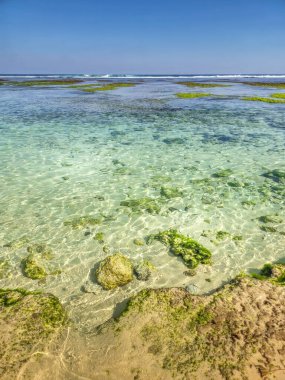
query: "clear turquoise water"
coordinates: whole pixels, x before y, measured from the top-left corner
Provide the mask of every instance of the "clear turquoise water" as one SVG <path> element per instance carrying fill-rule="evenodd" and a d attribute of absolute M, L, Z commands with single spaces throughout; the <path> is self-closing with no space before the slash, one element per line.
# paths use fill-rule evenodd
<path fill-rule="evenodd" d="M 170 80 L 151 79 L 140 83 L 134 87 L 92 94 L 62 87 L 44 88 L 30 88 L 0 87 L 0 175 L 1 183 L 0 206 L 0 259 L 8 260 L 11 266 L 10 276 L 0 279 L 0 287 L 23 287 L 48 291 L 57 295 L 66 306 L 74 320 L 87 327 L 101 323 L 112 315 L 114 306 L 144 287 L 179 286 L 196 285 L 199 293 L 211 291 L 241 271 L 250 271 L 266 262 L 284 258 L 285 223 L 284 206 L 284 183 L 277 183 L 261 175 L 268 170 L 285 168 L 285 105 L 245 102 L 237 97 L 244 95 L 266 96 L 277 90 L 254 87 L 233 83 L 231 87 L 207 89 L 203 90 L 229 98 L 177 99 L 174 93 L 201 90 L 189 89 Z M 113 291 L 104 291 L 94 285 L 92 268 L 107 255 L 120 251 L 136 262 L 146 257 L 159 268 L 151 280 L 144 282 L 134 281 L 126 287 Z M 138 247 L 132 241 L 171 227 L 176 228 L 196 239 L 213 252 L 213 266 L 199 267 L 196 277 L 187 277 L 182 273 L 187 269 L 182 261 L 170 255 L 165 247 L 158 242 Z M 61 268 L 62 274 L 48 276 L 47 281 L 38 283 L 23 276 L 20 263 L 27 254 L 27 244 L 17 249 L 3 246 L 10 241 L 21 238 L 25 234 L 31 242 L 46 243 L 53 249 L 55 256 L 49 263 L 50 270 Z M 120 201 L 153 196 L 161 207 L 160 213 L 136 212 L 120 205 Z M 85 215 L 100 217 L 102 221 L 100 225 L 82 229 L 72 229 L 63 222 Z M 258 216 L 279 214 L 282 222 L 268 225 L 276 227 L 277 233 L 263 232 Z M 176 186 L 184 193 L 182 197 L 162 200 L 160 194 L 161 186 Z M 216 232 L 221 230 L 243 237 L 238 242 L 230 238 L 220 241 L 216 239 Z M 212 175 L 220 169 L 232 169 L 230 178 L 216 178 Z M 93 239 L 95 232 L 104 232 L 106 241 L 102 244 Z M 86 293 L 81 290 L 87 280 L 94 293 Z M 103 245 L 110 251 L 103 252 Z"/>

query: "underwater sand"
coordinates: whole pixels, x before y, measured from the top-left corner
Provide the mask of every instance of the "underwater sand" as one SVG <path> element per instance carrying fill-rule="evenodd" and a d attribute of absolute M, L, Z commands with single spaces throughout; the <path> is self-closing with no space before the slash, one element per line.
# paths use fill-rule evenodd
<path fill-rule="evenodd" d="M 0 176 L 1 182 L 0 205 L 0 259 L 8 260 L 11 266 L 10 276 L 0 279 L 0 287 L 23 287 L 31 290 L 40 289 L 58 296 L 79 328 L 87 331 L 109 319 L 122 302 L 145 287 L 183 287 L 194 284 L 199 294 L 209 293 L 242 271 L 248 272 L 264 264 L 284 258 L 285 223 L 284 206 L 284 183 L 278 183 L 261 175 L 269 170 L 285 168 L 284 140 L 285 134 L 285 105 L 243 101 L 238 96 L 267 96 L 277 89 L 259 88 L 233 83 L 231 87 L 211 88 L 204 91 L 229 97 L 225 98 L 177 99 L 176 92 L 201 92 L 201 89 L 189 89 L 170 80 L 148 79 L 133 87 L 92 94 L 62 87 L 40 88 L 24 88 L 1 85 L 0 120 Z M 120 251 L 136 262 L 146 257 L 158 268 L 156 274 L 147 282 L 135 280 L 125 287 L 112 291 L 98 290 L 94 293 L 85 293 L 81 288 L 87 281 L 91 288 L 95 278 L 92 270 L 105 256 Z M 213 266 L 199 266 L 196 277 L 188 277 L 183 274 L 188 269 L 181 260 L 169 253 L 165 246 L 157 242 L 137 247 L 133 241 L 169 228 L 175 228 L 197 240 L 213 252 Z M 3 246 L 26 235 L 32 242 L 49 244 L 55 256 L 48 264 L 52 270 L 61 269 L 61 274 L 48 276 L 44 283 L 23 277 L 20 261 L 27 256 L 27 244 L 18 249 Z M 150 214 L 146 211 L 136 212 L 120 205 L 123 200 L 155 197 L 161 209 L 159 214 Z M 84 215 L 102 218 L 101 225 L 76 230 L 63 223 Z M 161 186 L 177 187 L 184 195 L 173 199 L 160 198 Z M 259 216 L 277 214 L 282 222 L 265 224 L 258 220 Z M 229 177 L 217 178 L 212 175 L 222 169 L 231 169 L 232 173 Z M 230 235 L 223 240 L 216 240 L 217 231 L 227 231 Z M 97 232 L 104 232 L 104 244 L 93 239 Z M 260 228 L 268 225 L 275 228 L 277 232 L 266 232 Z M 234 240 L 232 236 L 241 236 L 240 240 Z"/>

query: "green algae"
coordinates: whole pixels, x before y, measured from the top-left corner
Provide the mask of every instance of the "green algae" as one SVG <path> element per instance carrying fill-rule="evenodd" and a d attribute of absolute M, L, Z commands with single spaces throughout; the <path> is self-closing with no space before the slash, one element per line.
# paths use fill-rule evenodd
<path fill-rule="evenodd" d="M 275 93 L 270 95 L 272 96 L 270 97 L 281 99 L 285 99 L 285 93 Z"/>
<path fill-rule="evenodd" d="M 47 272 L 42 266 L 41 267 L 33 254 L 29 254 L 26 258 L 22 260 L 21 264 L 23 272 L 24 275 L 29 278 L 35 280 L 39 279 L 43 279 L 47 277 Z"/>
<path fill-rule="evenodd" d="M 260 226 L 260 229 L 265 232 L 274 233 L 278 232 L 276 228 L 272 226 L 271 226 L 264 225 Z"/>
<path fill-rule="evenodd" d="M 265 87 L 280 88 L 284 88 L 285 90 L 285 83 L 283 82 L 239 82 L 246 85 L 261 87 Z"/>
<path fill-rule="evenodd" d="M 133 212 L 138 212 L 145 211 L 151 214 L 159 214 L 159 213 L 161 209 L 158 203 L 157 199 L 152 198 L 148 197 L 143 197 L 145 198 L 131 199 L 119 202 L 122 207 L 123 206 L 130 208 Z"/>
<path fill-rule="evenodd" d="M 186 81 L 184 82 L 177 82 L 177 84 L 186 85 L 184 86 L 191 87 L 209 88 L 222 87 L 229 87 L 230 85 L 223 84 L 211 83 L 204 83 L 196 82 Z"/>
<path fill-rule="evenodd" d="M 234 172 L 230 169 L 222 169 L 218 171 L 211 175 L 215 178 L 225 178 L 231 176 L 233 173 Z"/>
<path fill-rule="evenodd" d="M 216 239 L 219 240 L 224 240 L 228 238 L 231 238 L 232 235 L 226 231 L 218 231 L 216 234 Z"/>
<path fill-rule="evenodd" d="M 285 286 L 285 264 L 276 264 L 266 263 L 261 269 L 259 273 L 252 273 L 251 276 L 252 277 L 259 280 L 266 280 L 274 284 L 275 285 Z"/>
<path fill-rule="evenodd" d="M 184 262 L 188 267 L 192 268 L 196 268 L 200 264 L 211 264 L 211 252 L 206 248 L 202 245 L 193 239 L 189 237 L 180 234 L 177 230 L 171 229 L 159 233 L 155 235 L 152 235 L 152 238 L 159 241 L 168 247 L 172 253 L 178 256 L 181 256 Z"/>
<path fill-rule="evenodd" d="M 261 222 L 264 223 L 281 223 L 282 221 L 282 219 L 276 215 L 263 215 L 265 216 L 261 216 L 257 219 Z"/>
<path fill-rule="evenodd" d="M 90 216 L 82 216 L 73 219 L 69 221 L 65 221 L 64 224 L 66 226 L 70 226 L 74 229 L 81 229 L 90 226 L 92 226 L 100 224 L 103 221 L 99 218 L 97 218 Z"/>
<path fill-rule="evenodd" d="M 262 174 L 262 176 L 270 179 L 274 181 L 275 182 L 285 182 L 285 171 L 279 170 L 280 169 L 275 169 L 270 171 L 269 171 Z"/>
<path fill-rule="evenodd" d="M 117 83 L 110 83 L 103 85 L 96 86 L 97 85 L 91 85 L 73 86 L 69 86 L 72 88 L 76 88 L 84 92 L 90 93 L 94 93 L 96 92 L 114 90 L 119 88 L 132 87 L 136 85 L 137 84 L 131 83 L 127 83 L 119 82 Z M 92 86 L 94 86 L 96 87 L 92 87 Z"/>
<path fill-rule="evenodd" d="M 21 237 L 5 244 L 4 247 L 5 247 L 13 249 L 19 249 L 23 247 L 24 246 L 29 243 L 30 239 L 25 235 Z"/>
<path fill-rule="evenodd" d="M 94 237 L 93 239 L 97 241 L 101 244 L 105 243 L 104 242 L 105 234 L 102 232 L 97 232 Z"/>
<path fill-rule="evenodd" d="M 162 186 L 160 190 L 160 195 L 168 199 L 180 197 L 184 196 L 183 195 L 183 191 L 177 188 L 178 187 Z"/>
<path fill-rule="evenodd" d="M 36 291 L 32 292 L 27 290 L 18 288 L 19 289 L 0 289 L 0 324 L 1 328 L 0 343 L 1 371 L 1 378 L 13 379 L 16 378 L 19 371 L 23 364 L 29 360 L 35 352 L 43 351 L 46 346 L 49 342 L 50 337 L 67 324 L 68 320 L 67 314 L 57 298 L 51 294 L 46 294 Z"/>
<path fill-rule="evenodd" d="M 11 276 L 11 272 L 12 268 L 8 260 L 7 260 L 0 258 L 0 280 L 5 278 L 9 278 Z"/>
<path fill-rule="evenodd" d="M 106 257 L 99 265 L 96 271 L 96 279 L 99 284 L 106 290 L 110 290 L 125 285 L 133 280 L 133 266 L 130 260 L 125 256 L 119 253 L 114 254 L 114 255 Z"/>
<path fill-rule="evenodd" d="M 137 238 L 133 240 L 133 243 L 137 246 L 144 246 L 145 244 L 143 240 L 141 239 L 137 239 Z"/>
<path fill-rule="evenodd" d="M 66 79 L 62 80 L 39 80 L 25 81 L 19 82 L 21 81 L 10 81 L 9 84 L 10 84 L 21 87 L 43 86 L 47 86 L 64 85 L 68 85 L 82 82 L 82 80 L 74 79 Z"/>
<path fill-rule="evenodd" d="M 176 95 L 178 98 L 189 99 L 201 98 L 205 97 L 209 97 L 213 96 L 213 94 L 207 93 L 176 93 Z"/>
<path fill-rule="evenodd" d="M 249 101 L 263 102 L 270 103 L 274 103 L 285 104 L 285 100 L 279 99 L 270 98 L 254 96 L 245 96 L 247 97 L 243 97 L 242 100 Z"/>

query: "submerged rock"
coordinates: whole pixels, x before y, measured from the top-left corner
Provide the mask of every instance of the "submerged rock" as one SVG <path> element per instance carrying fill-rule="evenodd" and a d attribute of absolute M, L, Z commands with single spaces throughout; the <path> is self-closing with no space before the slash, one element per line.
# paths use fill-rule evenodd
<path fill-rule="evenodd" d="M 25 259 L 23 259 L 21 263 L 22 265 L 23 274 L 27 277 L 34 280 L 39 279 L 43 279 L 47 277 L 47 273 L 45 269 L 38 262 L 33 254 L 29 254 Z"/>
<path fill-rule="evenodd" d="M 133 212 L 136 212 L 145 211 L 151 214 L 159 214 L 160 210 L 160 207 L 156 199 L 154 199 L 149 197 L 145 197 L 143 198 L 135 199 L 131 199 L 124 201 L 123 200 L 120 204 L 121 206 L 125 206 L 131 208 Z"/>
<path fill-rule="evenodd" d="M 188 267 L 192 268 L 196 268 L 199 264 L 211 264 L 211 252 L 206 248 L 202 245 L 193 239 L 189 237 L 180 234 L 177 230 L 171 229 L 159 233 L 155 235 L 151 235 L 148 240 L 151 239 L 157 240 L 165 245 L 170 248 L 171 252 L 176 255 L 181 256 L 184 262 Z"/>
<path fill-rule="evenodd" d="M 66 226 L 70 226 L 75 229 L 85 228 L 86 227 L 100 224 L 103 221 L 99 218 L 97 218 L 90 216 L 82 216 L 73 219 L 69 221 L 65 221 L 64 224 Z"/>
<path fill-rule="evenodd" d="M 13 249 L 19 249 L 28 244 L 30 240 L 29 239 L 26 235 L 25 235 L 21 237 L 5 244 L 4 247 L 10 248 Z"/>
<path fill-rule="evenodd" d="M 53 258 L 54 257 L 52 249 L 47 245 L 43 243 L 35 243 L 33 244 L 32 244 L 27 247 L 27 251 L 31 254 L 35 255 L 36 254 L 40 255 L 43 259 L 49 260 Z"/>
<path fill-rule="evenodd" d="M 168 199 L 179 197 L 182 197 L 183 195 L 183 191 L 182 191 L 176 187 L 162 186 L 160 191 L 160 195 Z"/>
<path fill-rule="evenodd" d="M 130 260 L 125 256 L 119 253 L 117 253 L 104 259 L 100 264 L 96 272 L 96 277 L 97 281 L 104 289 L 108 290 L 113 289 L 126 284 L 133 280 L 133 266 Z"/>
<path fill-rule="evenodd" d="M 279 170 L 280 169 L 275 169 L 270 171 L 269 171 L 262 174 L 262 176 L 263 176 L 272 180 L 276 182 L 285 182 L 285 171 Z"/>
<path fill-rule="evenodd" d="M 16 373 L 25 362 L 36 352 L 42 351 L 48 342 L 48 338 L 67 322 L 67 314 L 57 298 L 50 294 L 43 294 L 40 292 L 30 292 L 23 289 L 0 289 L 0 356 L 1 360 L 0 371 L 0 377 L 4 379 L 12 379 L 16 378 Z"/>
<path fill-rule="evenodd" d="M 136 265 L 135 264 L 134 271 L 136 276 L 139 280 L 143 281 L 147 281 L 151 276 L 154 270 L 155 272 L 156 270 L 155 266 L 149 261 L 147 260 L 142 260 L 141 262 Z"/>

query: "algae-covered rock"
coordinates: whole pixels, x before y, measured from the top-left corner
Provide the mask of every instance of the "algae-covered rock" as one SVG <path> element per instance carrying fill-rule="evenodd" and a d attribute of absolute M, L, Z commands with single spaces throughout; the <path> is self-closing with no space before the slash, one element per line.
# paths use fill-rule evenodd
<path fill-rule="evenodd" d="M 253 273 L 251 276 L 260 280 L 266 280 L 276 285 L 280 285 L 285 286 L 285 264 L 272 264 L 268 263 L 270 264 L 266 264 L 261 268 L 260 273 Z"/>
<path fill-rule="evenodd" d="M 141 262 L 134 266 L 134 271 L 137 278 L 142 281 L 147 281 L 151 276 L 154 271 L 156 271 L 156 269 L 155 267 L 150 261 L 146 260 L 142 260 Z"/>
<path fill-rule="evenodd" d="M 29 254 L 25 259 L 23 259 L 21 263 L 22 265 L 23 274 L 27 277 L 34 280 L 38 279 L 42 279 L 46 278 L 47 274 L 46 270 L 40 265 L 33 254 Z"/>
<path fill-rule="evenodd" d="M 162 186 L 160 191 L 160 195 L 168 199 L 179 197 L 182 197 L 183 195 L 183 191 L 182 191 L 176 187 L 164 186 Z"/>
<path fill-rule="evenodd" d="M 105 236 L 103 232 L 97 232 L 94 237 L 93 239 L 97 241 L 101 244 L 105 243 L 104 242 L 104 240 Z"/>
<path fill-rule="evenodd" d="M 7 260 L 3 259 L 0 259 L 0 279 L 3 279 L 11 276 L 12 272 L 12 268 L 10 264 Z"/>
<path fill-rule="evenodd" d="M 99 218 L 97 218 L 90 216 L 82 216 L 73 219 L 69 221 L 65 221 L 64 224 L 66 226 L 70 226 L 75 229 L 80 229 L 86 227 L 100 224 L 103 221 Z"/>
<path fill-rule="evenodd" d="M 152 235 L 152 238 L 159 241 L 165 245 L 170 248 L 171 252 L 176 255 L 181 256 L 185 264 L 191 268 L 198 267 L 199 263 L 204 264 L 211 264 L 211 252 L 206 248 L 202 245 L 193 239 L 189 237 L 180 234 L 177 230 L 171 229 L 159 233 L 155 235 Z"/>
<path fill-rule="evenodd" d="M 48 342 L 48 338 L 67 322 L 67 314 L 57 298 L 50 294 L 43 294 L 39 292 L 30 292 L 23 289 L 0 289 L 0 377 L 4 379 L 16 379 L 15 375 L 23 364 L 32 356 L 34 352 L 43 350 L 45 346 Z"/>
<path fill-rule="evenodd" d="M 145 211 L 151 214 L 158 214 L 160 211 L 160 207 L 156 199 L 154 199 L 149 197 L 145 197 L 143 198 L 135 199 L 131 199 L 124 201 L 123 200 L 120 204 L 121 206 L 125 206 L 131 208 L 133 212 L 138 212 Z"/>
<path fill-rule="evenodd" d="M 96 272 L 96 277 L 97 281 L 104 289 L 108 290 L 113 289 L 126 284 L 133 280 L 133 266 L 130 260 L 125 256 L 119 253 L 117 253 L 104 259 L 100 264 Z"/>

